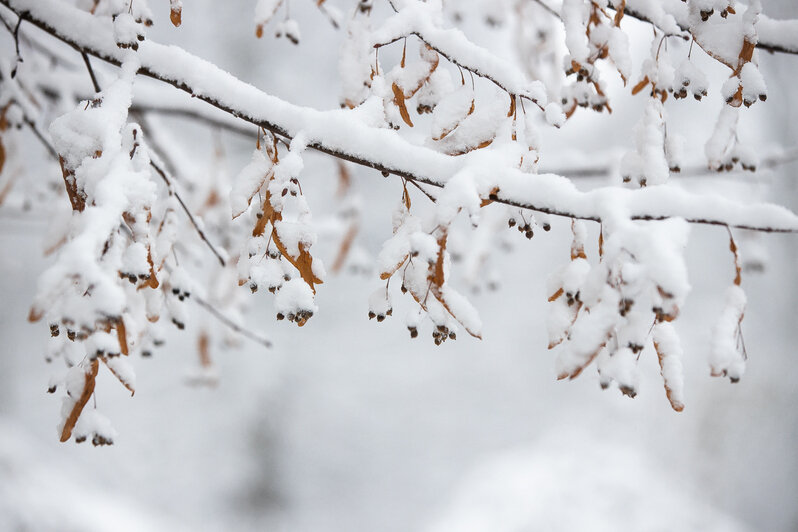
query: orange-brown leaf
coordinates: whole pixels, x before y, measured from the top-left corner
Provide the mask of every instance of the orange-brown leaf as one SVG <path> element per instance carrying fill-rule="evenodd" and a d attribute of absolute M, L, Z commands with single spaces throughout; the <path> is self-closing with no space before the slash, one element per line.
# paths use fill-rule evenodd
<path fill-rule="evenodd" d="M 268 222 L 272 222 L 281 219 L 281 214 L 275 212 L 271 204 L 271 194 L 267 189 L 262 207 L 262 213 L 255 226 L 253 229 L 252 235 L 257 237 L 263 235 L 265 231 L 266 225 Z"/>
<path fill-rule="evenodd" d="M 621 0 L 616 7 L 616 14 L 614 18 L 614 25 L 618 28 L 623 17 L 626 4 L 626 0 Z"/>
<path fill-rule="evenodd" d="M 484 207 L 492 203 L 497 196 L 500 190 L 498 186 L 494 186 L 489 193 L 488 198 L 483 198 L 480 204 L 480 207 Z"/>
<path fill-rule="evenodd" d="M 646 76 L 637 84 L 632 88 L 632 95 L 635 95 L 642 91 L 649 83 L 649 78 Z"/>
<path fill-rule="evenodd" d="M 351 248 L 351 246 L 358 232 L 358 223 L 352 223 L 343 239 L 339 248 L 339 251 L 331 268 L 331 272 L 335 274 L 339 272 L 343 266 Z"/>
<path fill-rule="evenodd" d="M 149 272 L 149 276 L 142 284 L 138 286 L 138 289 L 142 289 L 148 287 L 153 289 L 157 289 L 160 285 L 160 284 L 157 278 L 151 253 L 151 249 L 148 244 L 147 251 L 147 258 L 148 264 L 150 268 Z"/>
<path fill-rule="evenodd" d="M 448 152 L 448 155 L 455 156 L 463 155 L 479 149 L 482 149 L 492 144 L 493 140 L 495 140 L 495 137 L 485 140 L 476 145 L 466 146 L 458 150 Z"/>
<path fill-rule="evenodd" d="M 59 157 L 59 163 L 60 163 L 67 193 L 74 212 L 75 211 L 82 212 L 85 208 L 85 198 L 82 193 L 78 189 L 74 173 L 70 170 L 66 168 L 63 157 Z"/>
<path fill-rule="evenodd" d="M 424 49 L 421 50 L 423 59 L 428 63 L 429 69 L 425 75 L 425 76 L 419 79 L 415 87 L 402 91 L 406 99 L 412 98 L 429 80 L 433 72 L 437 69 L 440 60 L 438 54 L 426 44 L 426 49 L 430 56 L 424 57 L 423 53 Z M 431 61 L 428 57 L 432 57 Z"/>
<path fill-rule="evenodd" d="M 182 23 L 182 8 L 178 5 L 172 5 L 170 12 L 170 19 L 172 23 L 175 27 L 179 27 Z"/>
<path fill-rule="evenodd" d="M 0 137 L 0 173 L 2 173 L 3 168 L 5 164 L 6 158 L 6 151 L 4 145 L 2 141 L 2 137 Z"/>
<path fill-rule="evenodd" d="M 29 311 L 28 317 L 28 321 L 32 323 L 38 322 L 43 316 L 43 310 L 39 309 L 34 306 L 32 306 Z"/>
<path fill-rule="evenodd" d="M 664 379 L 665 372 L 664 369 L 664 363 L 665 353 L 661 349 L 658 342 L 654 342 L 655 350 L 657 354 L 660 367 L 664 382 L 664 386 L 667 398 L 674 411 L 681 412 L 684 408 L 684 404 L 674 398 L 673 391 L 668 384 L 668 381 Z"/>
<path fill-rule="evenodd" d="M 548 298 L 548 302 L 553 302 L 563 295 L 564 291 L 563 288 L 559 288 L 557 291 Z"/>
<path fill-rule="evenodd" d="M 339 173 L 339 184 L 338 188 L 336 192 L 337 197 L 343 197 L 351 185 L 351 176 L 349 171 L 346 165 L 343 161 L 339 160 L 337 161 Z"/>
<path fill-rule="evenodd" d="M 115 370 L 106 357 L 101 357 L 101 359 L 106 366 L 114 377 L 133 395 L 135 394 L 135 390 L 131 384 L 127 381 Z"/>
<path fill-rule="evenodd" d="M 444 271 L 444 257 L 447 244 L 448 232 L 446 228 L 441 231 L 441 235 L 437 241 L 439 248 L 434 270 L 430 278 L 431 283 L 435 286 L 440 287 L 444 284 L 445 280 Z"/>
<path fill-rule="evenodd" d="M 468 328 L 464 323 L 452 310 L 450 306 L 445 299 L 441 291 L 437 286 L 431 287 L 431 291 L 435 298 L 437 299 L 450 315 L 462 325 L 470 335 L 481 340 L 482 338 L 480 334 Z"/>
<path fill-rule="evenodd" d="M 473 113 L 475 109 L 475 102 L 473 98 L 469 110 L 463 118 L 454 123 L 452 127 L 445 129 L 436 137 L 432 137 L 432 140 L 436 141 L 440 141 L 456 129 L 457 129 L 462 121 Z M 464 150 L 455 154 L 461 154 L 466 153 L 473 150 L 473 148 Z"/>
<path fill-rule="evenodd" d="M 0 205 L 1 207 L 13 186 L 14 180 L 10 176 L 1 190 L 0 188 Z"/>
<path fill-rule="evenodd" d="M 316 292 L 314 284 L 321 284 L 324 282 L 315 276 L 312 270 L 312 262 L 313 258 L 307 250 L 307 246 L 303 243 L 299 243 L 299 253 L 297 257 L 291 256 L 282 242 L 276 229 L 272 231 L 272 238 L 279 251 L 282 253 L 283 257 L 287 260 L 299 271 L 302 278 L 310 287 L 314 294 Z"/>
<path fill-rule="evenodd" d="M 409 255 L 405 255 L 392 269 L 384 271 L 380 273 L 380 279 L 385 280 L 389 279 L 406 261 Z"/>
<path fill-rule="evenodd" d="M 508 112 L 507 117 L 512 117 L 515 115 L 516 111 L 516 99 L 515 95 L 511 94 L 510 95 L 510 107 Z"/>
<path fill-rule="evenodd" d="M 399 86 L 394 82 L 392 85 L 392 89 L 394 96 L 393 102 L 397 105 L 400 112 L 400 114 L 404 122 L 410 127 L 414 127 L 407 109 L 405 102 L 405 98 L 404 94 Z"/>
<path fill-rule="evenodd" d="M 204 368 L 208 368 L 213 365 L 212 360 L 210 356 L 210 341 L 207 332 L 204 331 L 200 333 L 198 340 L 198 352 L 200 361 L 200 365 Z"/>
<path fill-rule="evenodd" d="M 75 403 L 66 420 L 61 434 L 60 441 L 65 442 L 69 439 L 83 409 L 87 403 L 94 391 L 96 378 L 98 371 L 98 360 L 96 359 L 91 362 L 89 370 L 85 374 L 85 379 L 82 393 Z"/>
<path fill-rule="evenodd" d="M 599 257 L 603 257 L 603 247 L 604 245 L 603 232 L 601 229 L 599 233 L 598 243 L 598 247 Z"/>
<path fill-rule="evenodd" d="M 116 321 L 116 328 L 118 340 L 120 347 L 120 353 L 126 356 L 130 354 L 129 353 L 127 338 L 126 329 L 123 318 L 119 317 Z"/>
<path fill-rule="evenodd" d="M 560 380 L 566 379 L 572 380 L 578 377 L 584 370 L 588 366 L 592 363 L 601 351 L 606 345 L 606 340 L 587 358 L 585 362 L 569 373 L 565 372 L 558 375 L 557 379 Z"/>
<path fill-rule="evenodd" d="M 741 270 L 740 260 L 739 256 L 738 249 L 734 240 L 730 232 L 730 245 L 729 247 L 734 256 L 734 263 L 736 275 L 735 274 L 734 284 L 740 287 L 741 283 Z"/>
<path fill-rule="evenodd" d="M 752 60 L 754 50 L 757 44 L 746 39 L 744 39 L 743 45 L 739 54 L 738 59 L 739 60 L 738 67 L 735 73 L 739 73 L 744 65 Z"/>

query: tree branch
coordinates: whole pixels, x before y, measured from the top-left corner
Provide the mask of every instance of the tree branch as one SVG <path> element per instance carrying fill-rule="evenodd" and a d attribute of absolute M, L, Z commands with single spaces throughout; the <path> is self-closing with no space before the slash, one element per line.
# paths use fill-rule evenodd
<path fill-rule="evenodd" d="M 602 218 L 620 210 L 633 220 L 660 220 L 678 216 L 692 223 L 728 226 L 768 232 L 798 232 L 798 216 L 783 207 L 767 204 L 749 205 L 713 196 L 694 195 L 673 187 L 651 187 L 634 191 L 617 187 L 606 187 L 585 192 L 579 190 L 567 179 L 554 175 L 530 175 L 511 167 L 490 150 L 482 150 L 458 157 L 452 157 L 421 146 L 413 145 L 391 130 L 369 126 L 359 121 L 350 110 L 320 111 L 291 104 L 261 91 L 182 49 L 144 40 L 136 53 L 117 48 L 111 27 L 107 21 L 53 0 L 0 0 L 7 7 L 29 22 L 73 47 L 115 65 L 119 65 L 128 57 L 137 57 L 140 74 L 165 82 L 229 114 L 287 138 L 303 133 L 308 147 L 356 164 L 441 188 L 456 174 L 465 170 L 486 181 L 480 189 L 493 200 L 504 204 L 554 215 L 600 222 Z"/>

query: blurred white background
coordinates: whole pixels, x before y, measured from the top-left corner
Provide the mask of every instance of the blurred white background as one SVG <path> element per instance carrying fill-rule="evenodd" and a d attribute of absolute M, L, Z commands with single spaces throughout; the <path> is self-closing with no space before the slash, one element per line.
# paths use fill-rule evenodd
<path fill-rule="evenodd" d="M 98 379 L 97 400 L 120 434 L 110 448 L 58 443 L 56 428 L 61 399 L 45 393 L 51 370 L 43 360 L 47 326 L 25 321 L 38 276 L 48 262 L 41 256 L 47 213 L 0 208 L 0 530 L 262 530 L 313 531 L 722 530 L 798 531 L 798 387 L 794 375 L 797 236 L 763 235 L 769 256 L 764 272 L 743 274 L 749 305 L 743 327 L 749 359 L 746 375 L 738 385 L 708 376 L 709 332 L 733 274 L 725 228 L 693 227 L 687 260 L 693 291 L 677 323 L 685 351 L 686 409 L 675 414 L 665 399 L 655 353 L 646 350 L 641 357 L 641 393 L 633 400 L 600 388 L 593 368 L 573 382 L 556 382 L 547 342 L 545 278 L 568 258 L 570 239 L 567 221 L 529 241 L 512 232 L 513 249 L 498 265 L 500 289 L 470 296 L 485 322 L 483 342 L 464 335 L 437 348 L 426 333 L 411 341 L 401 320 L 403 305 L 383 324 L 367 320 L 367 297 L 380 283 L 375 273 L 331 275 L 318 291 L 319 312 L 302 329 L 274 319 L 270 294 L 254 294 L 247 324 L 275 341 L 271 352 L 244 340 L 240 349 L 213 348 L 220 379 L 217 388 L 188 387 L 186 379 L 197 365 L 196 336 L 210 320 L 199 309 L 184 333 L 173 332 L 151 359 L 134 361 L 139 383 L 133 399 L 111 379 Z M 251 1 L 186 1 L 180 29 L 169 25 L 166 1 L 150 0 L 157 20 L 148 37 L 181 46 L 271 93 L 296 103 L 327 109 L 338 107 L 337 50 L 342 38 L 310 0 L 292 0 L 291 10 L 303 33 L 299 46 L 267 36 L 255 40 Z M 798 57 L 761 55 L 759 61 L 769 87 L 769 101 L 744 113 L 746 143 L 762 150 L 798 145 Z M 627 149 L 642 103 L 621 92 L 617 82 L 613 116 L 581 112 L 544 142 L 543 162 L 556 166 L 576 153 L 583 161 L 603 152 Z M 390 212 L 402 193 L 400 182 L 357 168 L 353 184 L 367 200 L 360 243 L 374 256 L 390 233 Z M 224 169 L 233 176 L 247 161 L 253 142 L 164 119 L 164 123 L 181 141 L 190 171 L 211 171 L 215 139 L 225 144 Z M 690 187 L 728 187 L 731 194 L 762 196 L 795 208 L 797 163 L 729 179 L 695 179 Z M 688 138 L 688 156 L 698 162 L 721 103 L 717 92 L 703 103 L 667 102 L 673 126 Z M 308 154 L 301 184 L 318 220 L 337 186 L 335 165 L 321 155 Z M 464 27 L 499 54 L 512 56 L 510 19 L 499 29 L 483 25 L 478 0 L 463 1 Z M 31 140 L 29 180 L 59 170 Z M 774 17 L 798 17 L 794 1 L 764 1 L 764 11 Z M 320 242 L 326 264 L 333 260 L 335 244 Z M 348 13 L 353 2 L 328 0 Z M 634 33 L 651 33 L 647 27 L 628 22 Z M 635 63 L 649 50 L 645 40 Z M 3 48 L 13 41 L 0 34 Z"/>

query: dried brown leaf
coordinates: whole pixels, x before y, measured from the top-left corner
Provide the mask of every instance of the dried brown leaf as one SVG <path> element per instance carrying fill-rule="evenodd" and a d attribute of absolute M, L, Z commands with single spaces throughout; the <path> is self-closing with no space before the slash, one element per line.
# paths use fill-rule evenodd
<path fill-rule="evenodd" d="M 635 95 L 642 91 L 649 83 L 649 78 L 646 76 L 637 84 L 632 88 L 632 95 Z"/>
<path fill-rule="evenodd" d="M 66 189 L 73 211 L 77 211 L 82 212 L 85 208 L 85 198 L 80 190 L 78 190 L 77 184 L 74 173 L 70 170 L 66 168 L 63 157 L 59 157 L 59 162 L 61 167 Z"/>
<path fill-rule="evenodd" d="M 351 246 L 358 232 L 358 224 L 353 222 L 350 226 L 340 245 L 338 253 L 334 262 L 331 268 L 331 273 L 336 274 L 340 271 L 344 264 L 351 248 Z"/>
<path fill-rule="evenodd" d="M 733 253 L 734 257 L 735 275 L 734 284 L 740 287 L 741 283 L 741 271 L 742 271 L 738 249 L 730 231 L 729 233 L 730 241 L 729 249 Z"/>
<path fill-rule="evenodd" d="M 389 279 L 396 271 L 404 265 L 408 258 L 408 255 L 405 255 L 392 269 L 384 271 L 380 273 L 380 279 L 385 280 Z"/>
<path fill-rule="evenodd" d="M 13 187 L 14 181 L 10 176 L 4 185 L 2 189 L 0 189 L 0 207 L 2 205 Z"/>
<path fill-rule="evenodd" d="M 96 378 L 98 371 L 98 360 L 96 359 L 91 361 L 89 369 L 85 374 L 85 379 L 82 393 L 75 403 L 66 420 L 61 434 L 60 441 L 65 443 L 71 436 L 74 428 L 84 408 L 94 391 Z"/>
<path fill-rule="evenodd" d="M 555 301 L 564 294 L 564 292 L 563 288 L 559 288 L 557 291 L 548 298 L 548 302 L 553 302 Z"/>
<path fill-rule="evenodd" d="M 43 310 L 39 309 L 34 306 L 32 306 L 29 311 L 29 313 L 27 318 L 29 322 L 34 323 L 39 321 L 43 316 Z"/>
<path fill-rule="evenodd" d="M 393 102 L 397 105 L 401 116 L 404 122 L 410 127 L 414 127 L 410 117 L 409 113 L 405 104 L 405 97 L 403 92 L 399 86 L 394 82 L 392 85 L 392 89 L 394 96 Z"/>
<path fill-rule="evenodd" d="M 116 321 L 116 329 L 118 340 L 120 347 L 120 353 L 126 356 L 130 355 L 128 346 L 126 329 L 123 318 L 119 317 Z"/>
<path fill-rule="evenodd" d="M 173 5 L 170 10 L 170 20 L 175 27 L 179 27 L 182 23 L 182 8 L 178 5 Z"/>
<path fill-rule="evenodd" d="M 621 0 L 616 7 L 616 14 L 614 18 L 613 22 L 616 27 L 620 27 L 620 24 L 624 14 L 626 4 L 626 0 Z"/>
<path fill-rule="evenodd" d="M 684 404 L 676 400 L 673 396 L 673 390 L 669 387 L 668 382 L 665 378 L 664 362 L 665 354 L 658 343 L 654 342 L 655 350 L 657 354 L 662 376 L 663 376 L 664 387 L 667 398 L 674 411 L 681 412 L 684 408 Z"/>
<path fill-rule="evenodd" d="M 114 377 L 133 395 L 135 394 L 135 389 L 132 384 L 123 378 L 113 367 L 109 361 L 105 356 L 100 358 L 109 370 Z"/>
<path fill-rule="evenodd" d="M 516 112 L 516 99 L 515 95 L 511 94 L 510 95 L 510 107 L 508 112 L 507 117 L 511 117 L 515 116 Z"/>
<path fill-rule="evenodd" d="M 2 141 L 2 137 L 0 137 L 0 175 L 5 165 L 6 157 L 6 150 L 4 145 Z"/>
<path fill-rule="evenodd" d="M 307 245 L 303 243 L 299 243 L 299 254 L 295 257 L 289 254 L 286 248 L 280 239 L 277 231 L 275 228 L 272 233 L 272 238 L 279 251 L 282 253 L 283 257 L 287 260 L 299 271 L 302 278 L 309 286 L 315 295 L 316 292 L 314 284 L 321 284 L 324 282 L 316 277 L 312 270 L 312 257 L 307 249 Z"/>
<path fill-rule="evenodd" d="M 341 160 L 337 160 L 338 167 L 339 173 L 339 184 L 338 188 L 336 192 L 336 196 L 340 198 L 344 196 L 349 189 L 351 185 L 351 175 L 345 163 Z"/>
<path fill-rule="evenodd" d="M 198 340 L 198 353 L 200 361 L 200 365 L 204 368 L 210 368 L 213 364 L 210 354 L 210 340 L 207 332 L 204 331 L 199 334 Z"/>

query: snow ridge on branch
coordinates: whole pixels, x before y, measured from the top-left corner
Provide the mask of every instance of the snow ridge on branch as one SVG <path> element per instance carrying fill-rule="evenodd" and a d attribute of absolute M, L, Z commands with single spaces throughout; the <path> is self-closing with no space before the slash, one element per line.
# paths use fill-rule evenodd
<path fill-rule="evenodd" d="M 148 39 L 138 45 L 139 73 L 168 83 L 232 115 L 286 138 L 292 138 L 301 131 L 306 135 L 309 147 L 352 162 L 421 183 L 441 187 L 461 169 L 472 164 L 481 165 L 480 156 L 451 157 L 408 142 L 389 130 L 367 126 L 346 110 L 320 111 L 291 104 L 265 93 L 211 64 L 178 48 L 158 44 Z M 680 190 L 661 187 L 632 191 L 609 187 L 587 192 L 578 191 L 567 179 L 553 175 L 533 176 L 501 165 L 497 168 L 494 161 L 486 161 L 496 183 L 485 183 L 485 192 L 494 191 L 489 199 L 510 205 L 550 214 L 600 222 L 606 205 L 626 204 L 632 219 L 649 221 L 681 216 L 691 223 L 722 225 L 761 231 L 798 232 L 798 217 L 783 207 L 768 204 L 748 205 L 723 199 L 696 195 Z M 53 0 L 0 0 L 19 16 L 81 51 L 117 65 L 122 61 L 123 53 L 116 45 L 111 27 L 91 15 Z"/>

